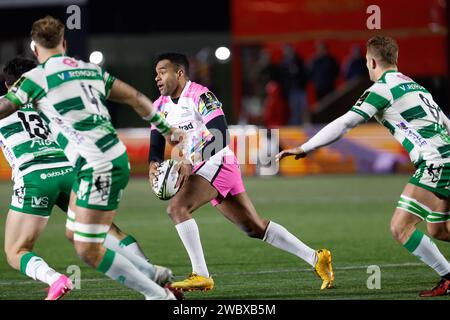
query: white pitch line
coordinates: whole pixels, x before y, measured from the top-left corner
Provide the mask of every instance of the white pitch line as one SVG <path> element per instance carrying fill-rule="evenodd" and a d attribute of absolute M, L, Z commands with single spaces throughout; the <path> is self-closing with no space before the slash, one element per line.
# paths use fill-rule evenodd
<path fill-rule="evenodd" d="M 311 272 L 313 269 L 279 269 L 275 270 L 267 270 L 244 272 L 234 272 L 216 273 L 211 276 L 220 276 L 243 275 L 241 276 L 249 275 L 268 274 L 279 273 L 302 272 Z M 422 263 L 402 263 L 400 264 L 388 264 L 376 265 L 382 268 L 387 268 L 410 267 L 415 267 L 426 266 Z M 3 281 L 0 281 L 0 285 L 14 285 L 19 283 L 22 284 L 34 284 L 38 283 L 37 281 L 25 280 L 7 280 Z M 351 266 L 335 267 L 334 270 L 350 270 L 367 269 L 369 265 L 355 265 Z M 82 283 L 103 281 L 107 279 L 105 276 L 101 278 L 83 279 L 81 281 Z M 181 277 L 175 277 L 178 278 L 183 278 Z"/>
<path fill-rule="evenodd" d="M 312 268 L 308 269 L 286 269 L 272 270 L 249 272 L 232 272 L 228 273 L 212 274 L 215 275 L 221 276 L 236 275 L 249 275 L 266 274 L 277 273 L 300 272 L 311 272 Z M 405 267 L 409 267 L 426 266 L 422 263 L 403 263 L 401 264 L 392 264 L 376 265 L 382 268 L 390 268 Z M 369 265 L 361 266 L 353 266 L 333 267 L 334 270 L 348 270 L 367 269 Z"/>

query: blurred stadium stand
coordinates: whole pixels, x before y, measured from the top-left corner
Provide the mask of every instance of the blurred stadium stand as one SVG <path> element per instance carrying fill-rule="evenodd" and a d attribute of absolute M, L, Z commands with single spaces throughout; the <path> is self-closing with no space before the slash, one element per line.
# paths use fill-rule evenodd
<path fill-rule="evenodd" d="M 121 2 L 92 0 L 0 0 L 0 19 L 4 28 L 0 28 L 0 65 L 19 54 L 31 57 L 29 33 L 33 21 L 50 13 L 64 21 L 70 14 L 66 13 L 67 6 L 74 4 L 80 6 L 82 13 L 81 30 L 67 30 L 69 54 L 87 60 L 93 50 L 101 51 L 105 58 L 103 66 L 115 75 L 137 87 L 150 97 L 156 99 L 158 95 L 154 81 L 154 60 L 157 54 L 166 51 L 179 51 L 188 55 L 192 65 L 192 79 L 208 86 L 222 101 L 229 124 L 233 125 L 233 132 L 243 132 L 249 140 L 257 128 L 263 127 L 267 81 L 276 80 L 285 44 L 291 44 L 308 68 L 315 53 L 318 41 L 326 43 L 330 53 L 339 63 L 342 71 L 336 81 L 336 90 L 317 101 L 313 82 L 307 81 L 306 90 L 311 122 L 302 127 L 284 127 L 280 129 L 280 148 L 299 145 L 325 124 L 345 112 L 371 83 L 365 78 L 346 80 L 344 69 L 352 48 L 359 46 L 364 54 L 365 40 L 376 34 L 390 35 L 397 39 L 400 47 L 399 69 L 428 89 L 445 113 L 450 114 L 449 65 L 448 0 L 423 0 L 412 3 L 408 0 L 265 0 L 195 1 L 195 6 L 188 2 L 148 1 L 133 1 Z M 384 128 L 374 123 L 370 123 L 354 130 L 340 142 L 313 154 L 304 161 L 298 162 L 289 159 L 283 162 L 280 169 L 280 174 L 401 172 L 411 170 L 403 150 Z M 129 109 L 110 103 L 110 110 L 115 127 L 122 128 L 120 134 L 127 144 L 135 174 L 145 175 L 148 145 L 148 130 L 145 123 Z M 374 4 L 381 7 L 381 30 L 368 30 L 366 26 L 368 6 Z M 219 61 L 214 57 L 214 50 L 220 46 L 228 46 L 232 52 L 231 60 Z M 244 164 L 241 169 L 248 175 L 260 174 L 259 166 Z M 0 158 L 0 177 L 9 178 L 9 172 L 3 158 Z M 258 151 L 246 144 L 249 153 Z M 265 144 L 257 142 L 256 149 Z"/>

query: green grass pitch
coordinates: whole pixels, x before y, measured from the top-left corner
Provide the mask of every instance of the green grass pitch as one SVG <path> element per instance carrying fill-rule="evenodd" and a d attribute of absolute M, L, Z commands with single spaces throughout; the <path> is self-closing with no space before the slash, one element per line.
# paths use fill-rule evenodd
<path fill-rule="evenodd" d="M 247 189 L 260 215 L 281 224 L 306 243 L 316 249 L 324 247 L 332 251 L 336 276 L 335 289 L 320 292 L 320 283 L 306 263 L 259 240 L 250 239 L 208 204 L 194 214 L 199 227 L 209 269 L 215 280 L 216 289 L 209 292 L 186 293 L 186 299 L 416 299 L 419 291 L 433 287 L 438 278 L 434 271 L 424 265 L 392 239 L 389 229 L 390 218 L 403 188 L 409 176 L 310 176 L 295 178 L 249 178 L 245 180 Z M 176 232 L 165 212 L 166 203 L 155 198 L 146 180 L 132 179 L 125 192 L 116 220 L 120 228 L 136 237 L 146 253 L 154 263 L 171 267 L 177 279 L 183 279 L 190 271 L 189 259 Z M 47 227 L 38 242 L 34 251 L 60 272 L 65 272 L 68 265 L 79 265 L 81 269 L 81 289 L 74 291 L 64 299 L 143 299 L 140 295 L 91 269 L 78 259 L 71 244 L 64 238 L 64 228 L 65 218 L 59 209 L 55 209 Z M 43 299 L 45 285 L 31 280 L 8 266 L 3 251 L 0 257 L 0 299 Z M 11 183 L 1 183 L 0 188 L 0 244 L 3 249 L 4 224 L 12 187 Z M 371 265 L 378 265 L 381 270 L 381 289 L 367 289 L 368 272 L 367 267 Z M 450 245 L 436 240 L 438 246 L 446 257 L 450 257 Z"/>

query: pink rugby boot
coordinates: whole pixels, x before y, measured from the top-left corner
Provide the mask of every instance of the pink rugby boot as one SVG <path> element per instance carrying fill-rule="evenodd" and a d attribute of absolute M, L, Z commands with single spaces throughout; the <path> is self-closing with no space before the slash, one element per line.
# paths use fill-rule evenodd
<path fill-rule="evenodd" d="M 67 276 L 63 275 L 61 275 L 50 287 L 48 291 L 48 294 L 45 300 L 57 300 L 61 299 L 64 295 L 68 293 L 73 289 L 73 285 L 71 281 Z"/>

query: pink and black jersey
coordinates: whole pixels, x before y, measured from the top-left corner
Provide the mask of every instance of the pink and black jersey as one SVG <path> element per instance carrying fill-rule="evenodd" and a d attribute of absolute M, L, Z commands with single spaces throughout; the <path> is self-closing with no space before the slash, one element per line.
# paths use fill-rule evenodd
<path fill-rule="evenodd" d="M 177 127 L 184 130 L 187 134 L 187 141 L 184 145 L 183 152 L 190 161 L 194 164 L 202 161 L 201 152 L 206 145 L 214 136 L 208 129 L 206 124 L 213 119 L 219 116 L 224 115 L 221 102 L 216 97 L 208 88 L 189 80 L 176 103 L 168 96 L 160 96 L 153 104 L 171 126 Z M 225 154 L 232 151 L 227 146 L 223 150 L 211 158 L 222 158 Z M 152 125 L 152 130 L 156 128 Z"/>

